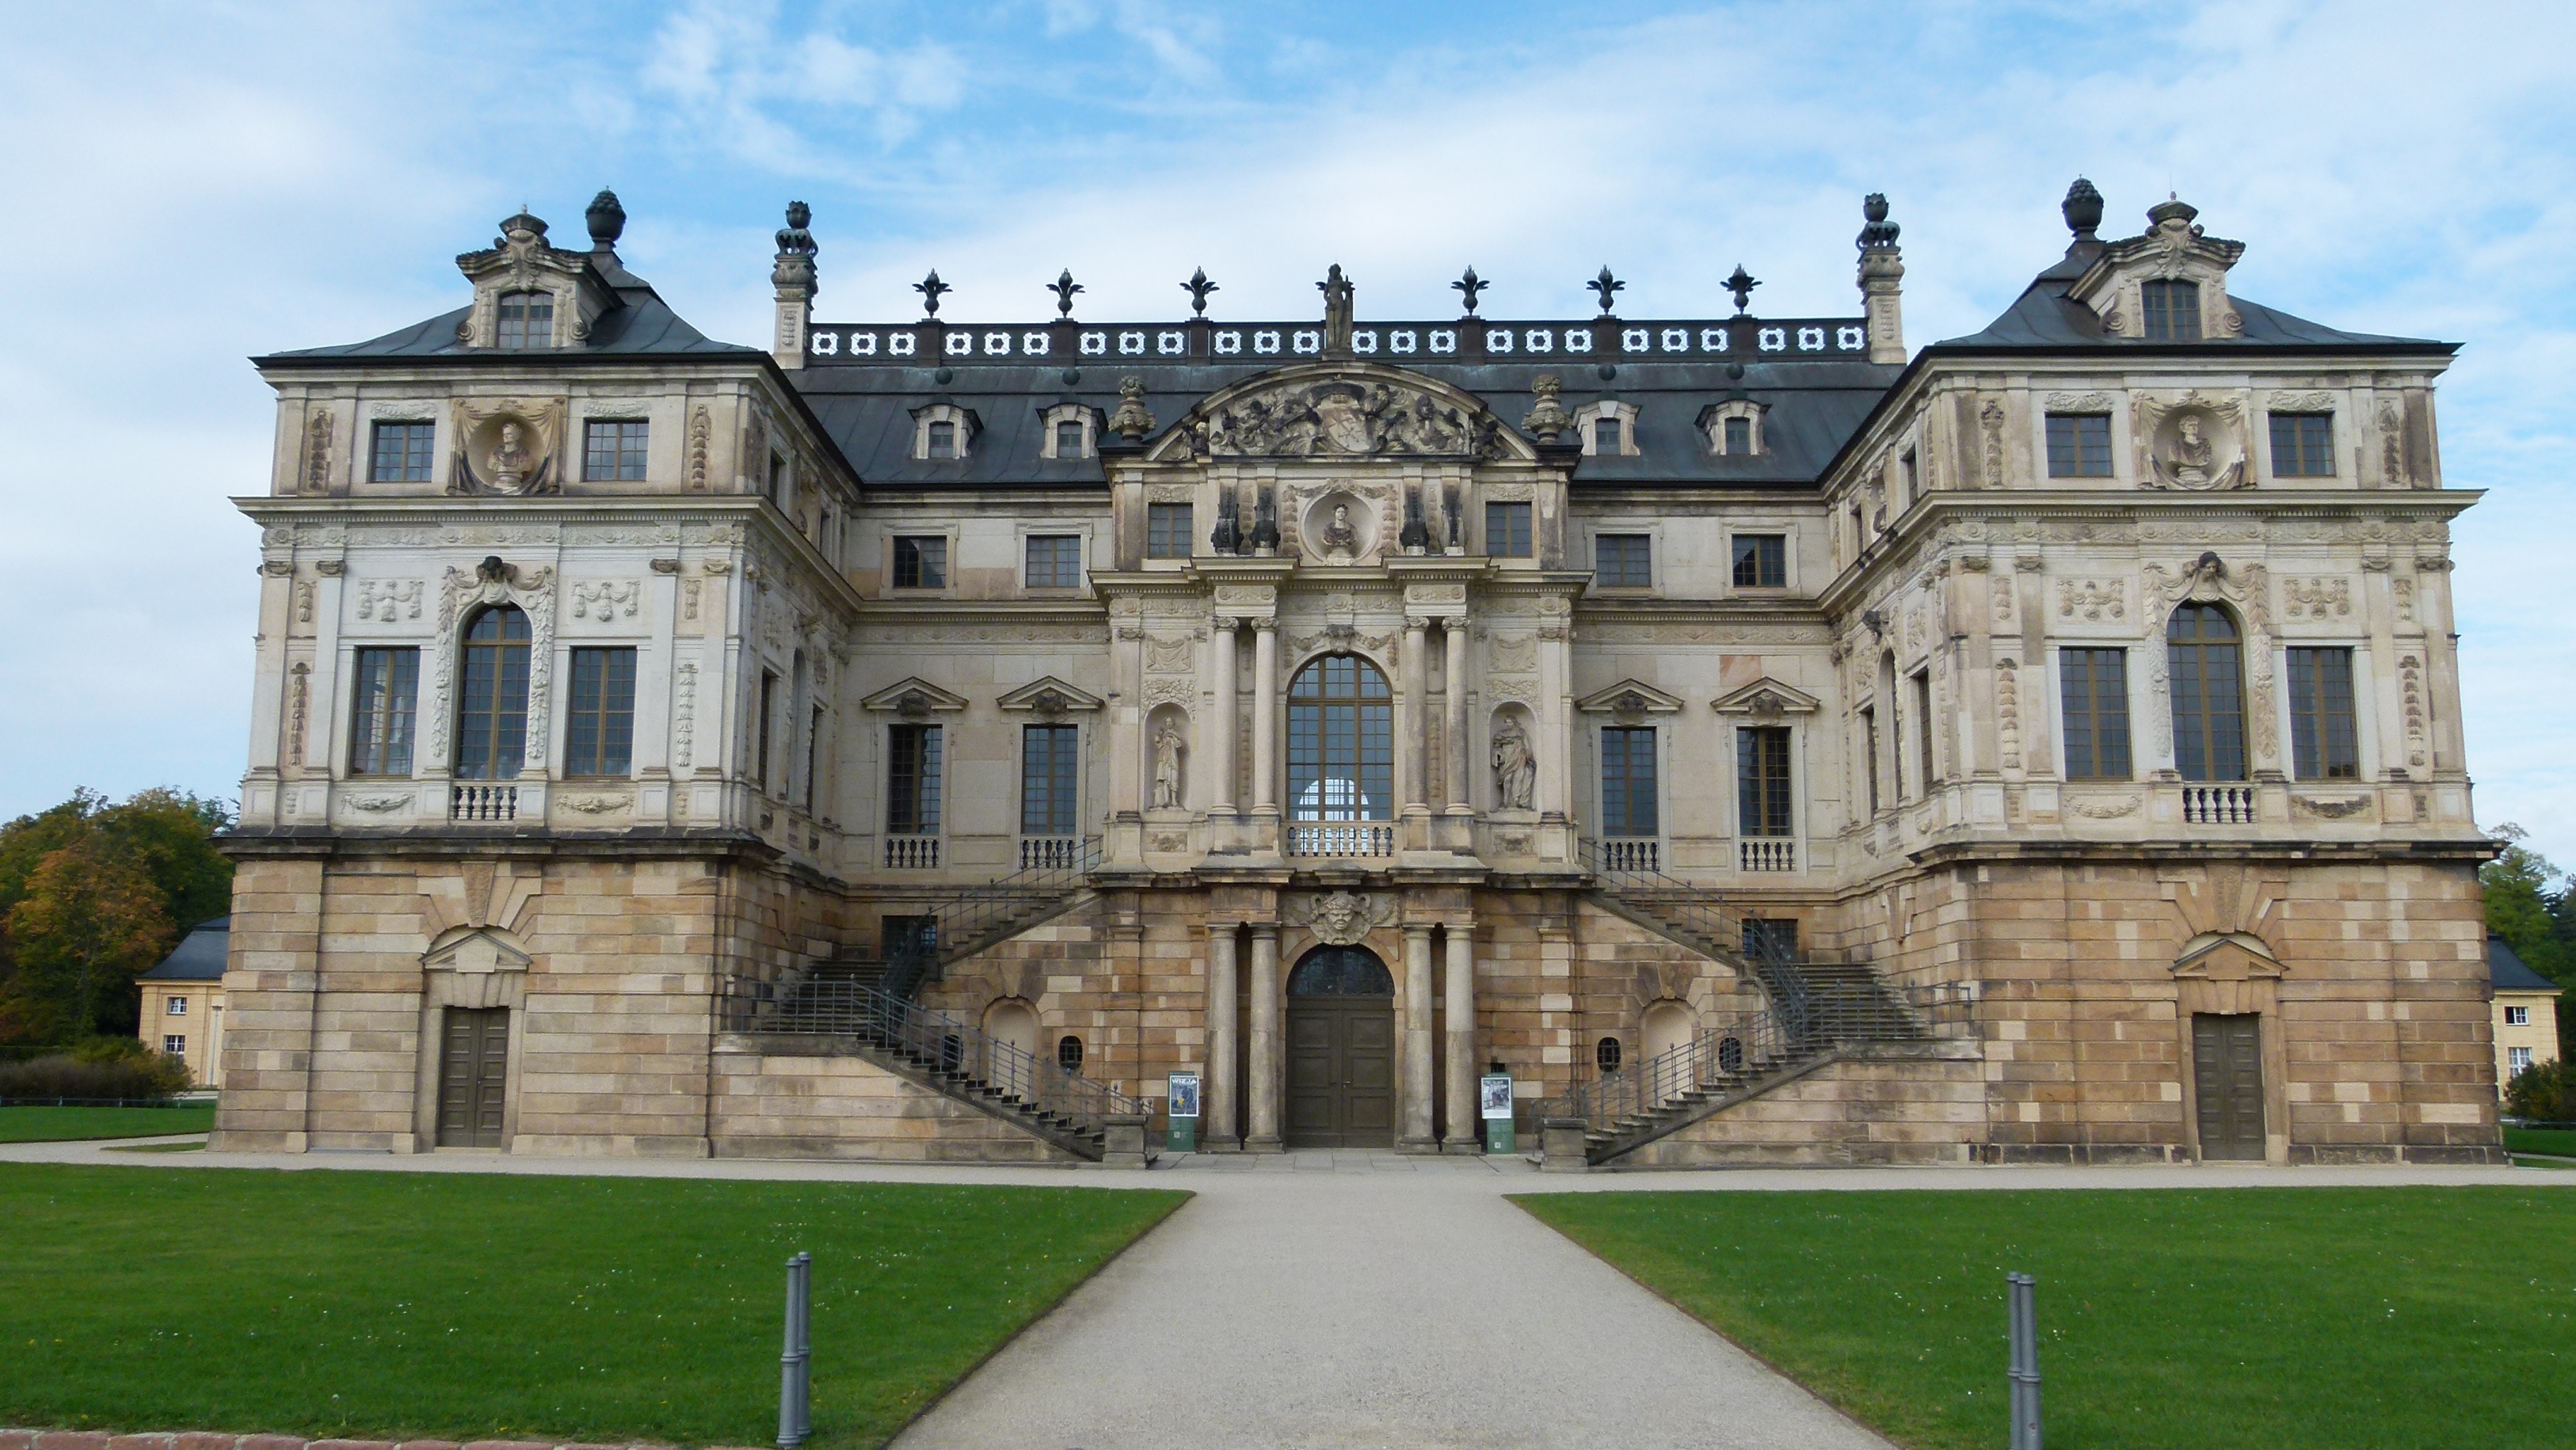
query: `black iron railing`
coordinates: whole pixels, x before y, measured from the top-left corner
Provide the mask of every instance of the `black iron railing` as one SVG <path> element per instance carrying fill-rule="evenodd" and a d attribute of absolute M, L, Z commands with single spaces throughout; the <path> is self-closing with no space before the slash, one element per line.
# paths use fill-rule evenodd
<path fill-rule="evenodd" d="M 1601 887 L 1630 908 L 1658 919 L 1714 958 L 1750 966 L 1772 997 L 1772 1010 L 1780 1014 L 1784 1024 L 1803 1033 L 1812 1013 L 1811 993 L 1800 967 L 1801 957 L 1794 938 L 1794 923 L 1779 924 L 1730 911 L 1705 887 L 1665 874 L 1621 841 L 1605 845 L 1588 837 L 1577 841 L 1581 862 Z"/>
<path fill-rule="evenodd" d="M 1809 1049 L 1805 1023 L 1774 1007 L 1723 1018 L 1688 1041 L 1621 1071 L 1576 1084 L 1566 1095 L 1543 1105 L 1542 1112 L 1551 1118 L 1580 1118 L 1590 1132 L 1616 1135 L 1647 1126 L 1665 1110 L 1694 1104 L 1757 1080 L 1803 1056 Z"/>
<path fill-rule="evenodd" d="M 785 985 L 729 975 L 720 986 L 720 1012 L 726 1031 L 761 1037 L 832 1037 L 905 1057 L 963 1094 L 979 1094 L 1085 1136 L 1100 1133 L 1108 1116 L 1146 1113 L 1144 1101 L 1059 1066 L 1053 1059 L 1001 1039 L 886 989 L 850 979 L 809 979 Z"/>
<path fill-rule="evenodd" d="M 989 883 L 949 893 L 924 910 L 933 922 L 926 929 L 930 975 L 939 966 L 973 954 L 1017 932 L 1036 914 L 1080 891 L 1101 860 L 1101 838 L 1086 837 L 1064 842 L 1018 870 Z M 897 943 L 888 943 L 890 967 L 897 952 Z"/>

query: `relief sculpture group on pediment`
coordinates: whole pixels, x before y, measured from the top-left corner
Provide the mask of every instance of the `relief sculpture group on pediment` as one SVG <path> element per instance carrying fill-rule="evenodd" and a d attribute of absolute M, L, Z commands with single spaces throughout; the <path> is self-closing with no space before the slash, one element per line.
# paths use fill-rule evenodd
<path fill-rule="evenodd" d="M 1211 421 L 1208 446 L 1215 455 L 1304 457 L 1385 455 L 1464 456 L 1483 453 L 1493 443 L 1492 421 L 1471 416 L 1426 392 L 1383 382 L 1330 379 L 1258 393 L 1219 410 Z"/>

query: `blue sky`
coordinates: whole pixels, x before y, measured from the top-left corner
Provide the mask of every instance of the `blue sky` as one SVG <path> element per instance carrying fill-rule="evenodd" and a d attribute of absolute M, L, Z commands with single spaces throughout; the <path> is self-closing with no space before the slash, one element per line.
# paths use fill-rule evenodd
<path fill-rule="evenodd" d="M 1141 3 L 733 4 L 16 6 L 0 61 L 0 179 L 12 204 L 0 275 L 0 609 L 0 816 L 42 807 L 83 783 L 118 793 L 160 782 L 231 796 L 246 739 L 256 533 L 225 501 L 263 486 L 274 412 L 246 354 L 371 336 L 457 305 L 465 291 L 451 261 L 524 201 L 574 240 L 590 193 L 613 185 L 632 215 L 621 253 L 699 327 L 735 341 L 765 337 L 770 235 L 788 198 L 813 204 L 828 321 L 912 316 L 911 283 L 934 265 L 956 288 L 944 311 L 969 321 L 1044 315 L 1043 284 L 1069 265 L 1090 318 L 1175 316 L 1194 266 L 1217 279 L 1216 316 L 1304 315 L 1327 263 L 1350 269 L 1362 316 L 1447 315 L 1459 268 L 1476 265 L 1500 314 L 1574 313 L 1604 262 L 1630 283 L 1621 305 L 1634 316 L 1708 314 L 1737 261 L 1765 280 L 1756 307 L 1778 315 L 1850 312 L 1859 196 L 1885 190 L 1904 229 L 1909 342 L 1974 331 L 2064 245 L 2055 205 L 2073 175 L 2089 175 L 2126 232 L 2170 189 L 2197 205 L 2210 232 L 2248 243 L 2232 291 L 2334 325 L 2465 343 L 2440 397 L 2447 482 L 2492 491 L 2458 528 L 2457 603 L 2480 820 L 2520 822 L 2557 859 L 2576 866 L 2575 617 L 2558 591 L 2571 554 L 2570 403 L 2576 401 L 2576 86 L 2576 11 L 2501 5 L 1299 5 L 1197 9 Z"/>

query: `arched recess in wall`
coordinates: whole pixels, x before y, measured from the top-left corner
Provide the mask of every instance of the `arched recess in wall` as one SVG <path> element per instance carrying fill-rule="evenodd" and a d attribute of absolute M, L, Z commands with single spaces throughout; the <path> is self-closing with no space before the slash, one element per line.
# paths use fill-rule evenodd
<path fill-rule="evenodd" d="M 1691 1041 L 1698 1031 L 1697 1013 L 1688 1003 L 1671 999 L 1662 999 L 1647 1005 L 1642 1017 L 1640 1056 L 1644 1060 L 1650 1061 Z"/>
<path fill-rule="evenodd" d="M 983 1014 L 983 1030 L 994 1045 L 992 1055 L 996 1060 L 988 1065 L 987 1080 L 1015 1087 L 1031 1078 L 1041 1041 L 1041 1027 L 1037 1012 L 1029 1002 L 1016 998 L 1003 998 L 990 1003 Z"/>

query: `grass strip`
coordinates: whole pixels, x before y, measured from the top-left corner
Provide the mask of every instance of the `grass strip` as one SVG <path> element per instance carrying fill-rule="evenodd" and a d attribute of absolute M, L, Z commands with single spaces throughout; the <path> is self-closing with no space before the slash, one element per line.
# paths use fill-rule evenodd
<path fill-rule="evenodd" d="M 1167 1191 L 305 1171 L 0 1165 L 0 1423 L 131 1429 L 183 1427 L 350 1437 L 761 1444 L 774 1436 L 784 1259 L 798 1248 L 813 1253 L 813 1414 L 817 1446 L 873 1447 L 1189 1196 Z"/>
<path fill-rule="evenodd" d="M 215 1117 L 213 1103 L 162 1108 L 148 1107 L 18 1106 L 0 1107 L 0 1143 L 63 1141 L 149 1136 L 210 1131 Z"/>
<path fill-rule="evenodd" d="M 2505 1147 L 2511 1152 L 2534 1153 L 2576 1158 L 2576 1129 L 2536 1129 L 2507 1126 L 2502 1130 Z"/>
<path fill-rule="evenodd" d="M 2576 1231 L 2576 1190 L 2517 1186 L 2114 1191 L 1616 1192 L 1517 1196 L 1518 1204 L 1892 1439 L 1925 1450 L 1988 1450 L 2007 1441 L 2004 1277 L 2012 1269 L 2037 1275 L 2046 1430 L 2052 1450 L 2260 1445 L 2276 1450 L 2414 1450 L 2427 1446 L 2559 1444 L 2576 1412 L 2576 1271 L 2561 1248 Z"/>

